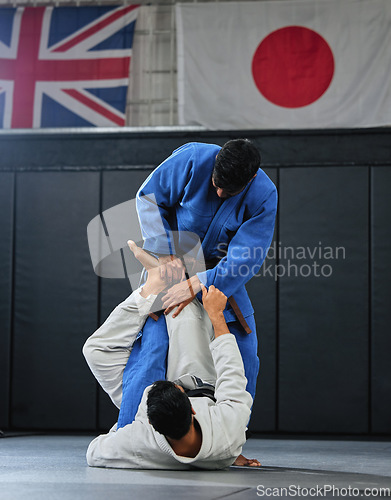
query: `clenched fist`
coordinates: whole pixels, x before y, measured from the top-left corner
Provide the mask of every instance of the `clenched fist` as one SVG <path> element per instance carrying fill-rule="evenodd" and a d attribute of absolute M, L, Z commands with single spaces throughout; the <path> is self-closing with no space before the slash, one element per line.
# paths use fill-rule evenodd
<path fill-rule="evenodd" d="M 222 314 L 226 306 L 227 298 L 223 292 L 211 285 L 208 290 L 202 284 L 202 297 L 203 305 L 209 316 L 211 320 L 216 317 Z"/>

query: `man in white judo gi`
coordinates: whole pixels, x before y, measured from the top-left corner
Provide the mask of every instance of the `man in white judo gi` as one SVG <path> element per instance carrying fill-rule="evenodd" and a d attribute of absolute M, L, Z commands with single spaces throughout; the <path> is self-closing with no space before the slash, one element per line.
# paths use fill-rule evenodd
<path fill-rule="evenodd" d="M 239 455 L 246 440 L 245 434 L 253 399 L 247 391 L 242 359 L 234 336 L 229 331 L 223 313 L 228 298 L 212 285 L 208 290 L 203 286 L 203 307 L 196 298 L 174 319 L 171 312 L 166 318 L 169 336 L 169 350 L 167 364 L 167 381 L 159 381 L 145 389 L 139 409 L 133 422 L 117 430 L 117 424 L 106 434 L 100 435 L 91 442 L 87 451 L 87 461 L 90 466 L 125 468 L 168 469 L 187 469 L 191 468 L 220 469 L 232 465 Z M 131 353 L 132 346 L 147 317 L 155 298 L 166 286 L 158 267 L 154 267 L 155 259 L 129 241 L 129 245 L 135 256 L 148 270 L 148 278 L 143 287 L 135 291 L 113 311 L 106 321 L 85 343 L 83 352 L 94 375 L 117 407 L 121 405 L 123 372 Z M 251 466 L 260 465 L 258 461 L 243 459 Z"/>

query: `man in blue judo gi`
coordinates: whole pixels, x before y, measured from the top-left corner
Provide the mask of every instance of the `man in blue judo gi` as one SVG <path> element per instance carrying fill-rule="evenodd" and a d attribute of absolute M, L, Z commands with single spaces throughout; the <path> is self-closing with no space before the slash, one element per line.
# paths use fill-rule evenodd
<path fill-rule="evenodd" d="M 159 261 L 163 264 L 161 269 L 168 269 L 166 278 L 175 284 L 164 295 L 162 301 L 166 314 L 176 307 L 175 316 L 201 291 L 201 283 L 207 287 L 213 285 L 224 293 L 229 299 L 224 315 L 231 332 L 235 335 L 244 363 L 248 391 L 254 398 L 259 365 L 257 354 L 257 339 L 253 308 L 245 288 L 246 282 L 259 271 L 272 241 L 277 205 L 277 191 L 271 180 L 260 168 L 260 155 L 255 146 L 246 139 L 230 140 L 223 146 L 201 143 L 188 143 L 174 151 L 171 156 L 153 171 L 140 188 L 137 195 L 137 209 L 144 240 L 144 249 L 159 257 Z M 151 317 L 145 323 L 139 345 L 135 346 L 124 373 L 123 398 L 118 423 L 120 427 L 132 422 L 145 387 L 164 376 L 168 341 L 164 313 L 156 321 Z M 175 242 L 166 243 L 171 231 L 179 232 L 192 232 L 199 236 L 207 265 L 206 271 L 197 273 L 186 280 L 182 262 L 176 255 Z M 167 234 L 163 235 L 155 228 L 163 226 Z"/>

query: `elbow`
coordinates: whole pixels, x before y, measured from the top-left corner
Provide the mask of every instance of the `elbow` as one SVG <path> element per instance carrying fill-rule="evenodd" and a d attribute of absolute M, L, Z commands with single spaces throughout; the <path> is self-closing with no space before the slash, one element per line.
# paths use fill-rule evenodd
<path fill-rule="evenodd" d="M 86 455 L 86 459 L 88 466 L 93 467 L 94 465 L 93 459 L 92 456 L 92 452 L 91 454 L 88 448 Z"/>
<path fill-rule="evenodd" d="M 95 459 L 94 458 L 92 443 L 91 443 L 88 448 L 86 454 L 86 459 L 88 466 L 92 467 L 96 467 L 97 465 L 97 463 Z"/>
<path fill-rule="evenodd" d="M 83 346 L 82 349 L 82 353 L 85 359 L 87 360 L 90 351 L 88 339 Z"/>
<path fill-rule="evenodd" d="M 103 462 L 102 458 L 99 454 L 100 449 L 99 442 L 99 438 L 102 436 L 98 436 L 91 441 L 87 449 L 86 455 L 86 459 L 88 466 L 93 467 L 101 467 L 106 465 Z"/>
<path fill-rule="evenodd" d="M 89 366 L 93 361 L 94 353 L 95 349 L 94 349 L 90 340 L 90 337 L 85 343 L 83 346 L 82 351 L 82 353 L 85 359 Z"/>

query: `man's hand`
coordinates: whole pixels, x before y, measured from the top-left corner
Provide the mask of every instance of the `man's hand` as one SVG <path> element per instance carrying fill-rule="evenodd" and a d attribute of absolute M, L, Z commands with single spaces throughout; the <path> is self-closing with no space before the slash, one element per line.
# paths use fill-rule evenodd
<path fill-rule="evenodd" d="M 172 311 L 177 305 L 178 307 L 177 311 L 172 315 L 175 317 L 193 300 L 195 296 L 201 289 L 201 285 L 200 281 L 197 276 L 194 276 L 189 279 L 181 282 L 175 285 L 168 290 L 166 294 L 162 297 L 163 305 L 165 309 L 164 313 L 167 314 Z"/>
<path fill-rule="evenodd" d="M 202 297 L 203 305 L 209 316 L 212 321 L 212 318 L 220 316 L 223 312 L 226 306 L 227 298 L 223 292 L 211 285 L 208 290 L 202 284 Z"/>
<path fill-rule="evenodd" d="M 223 312 L 226 306 L 227 298 L 224 293 L 219 290 L 212 285 L 210 286 L 208 292 L 204 285 L 202 285 L 202 295 L 203 305 L 208 314 L 213 326 L 214 330 L 215 338 L 221 335 L 226 334 L 230 332 L 226 323 Z"/>
<path fill-rule="evenodd" d="M 160 256 L 158 260 L 160 267 L 161 278 L 169 284 L 170 284 L 182 281 L 185 279 L 185 268 L 182 262 L 179 258 L 174 255 L 166 255 L 164 256 Z"/>

